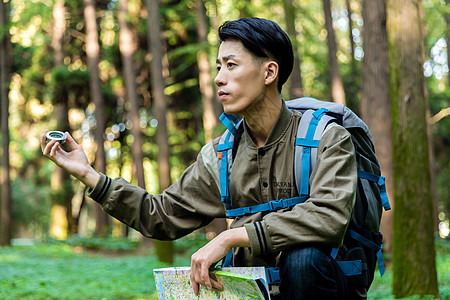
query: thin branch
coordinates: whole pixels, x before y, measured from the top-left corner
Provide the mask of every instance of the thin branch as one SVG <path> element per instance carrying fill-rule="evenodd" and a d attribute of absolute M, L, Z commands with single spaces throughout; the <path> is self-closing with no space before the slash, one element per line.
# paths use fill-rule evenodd
<path fill-rule="evenodd" d="M 433 124 L 437 123 L 439 121 L 445 117 L 449 115 L 450 115 L 450 107 L 446 107 L 448 108 L 441 109 L 439 113 L 430 118 L 430 123 Z"/>

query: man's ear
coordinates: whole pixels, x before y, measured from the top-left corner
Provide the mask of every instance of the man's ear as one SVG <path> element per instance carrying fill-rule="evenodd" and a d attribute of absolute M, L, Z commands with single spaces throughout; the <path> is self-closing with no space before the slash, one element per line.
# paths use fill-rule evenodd
<path fill-rule="evenodd" d="M 265 83 L 266 85 L 270 85 L 277 81 L 278 78 L 279 66 L 277 62 L 271 60 L 266 62 L 265 79 Z"/>

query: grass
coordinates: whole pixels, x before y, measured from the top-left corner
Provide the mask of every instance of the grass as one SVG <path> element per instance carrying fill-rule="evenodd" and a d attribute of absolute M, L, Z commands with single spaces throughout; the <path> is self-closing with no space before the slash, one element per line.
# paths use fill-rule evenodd
<path fill-rule="evenodd" d="M 440 240 L 435 243 L 436 251 L 436 265 L 438 277 L 439 291 L 441 299 L 450 300 L 450 240 Z M 392 282 L 393 278 L 392 265 L 387 267 L 386 272 L 382 278 L 380 277 L 379 272 L 375 274 L 373 282 L 368 294 L 368 299 L 395 299 L 392 290 Z M 402 299 L 433 299 L 432 295 L 421 298 L 417 296 L 405 298 Z"/>
<path fill-rule="evenodd" d="M 124 240 L 114 241 L 108 240 L 104 242 L 108 255 L 84 251 L 80 251 L 80 245 L 86 248 L 102 249 L 101 241 L 90 242 L 86 240 L 70 241 L 65 243 L 53 242 L 40 243 L 33 246 L 14 246 L 0 249 L 0 299 L 134 299 L 157 299 L 152 269 L 167 266 L 157 260 L 150 250 L 146 253 L 138 252 L 133 244 L 128 245 Z M 437 244 L 437 262 L 441 299 L 450 299 L 450 241 L 442 241 Z M 194 234 L 176 242 L 175 247 L 177 254 L 174 265 L 189 265 L 190 256 L 197 248 L 206 243 L 205 238 L 199 234 Z M 369 299 L 394 299 L 391 288 L 392 272 L 389 266 L 383 279 L 377 273 L 369 295 Z"/>
<path fill-rule="evenodd" d="M 66 245 L 39 245 L 31 247 L 15 247 L 2 249 L 0 253 L 0 299 L 145 299 L 158 299 L 153 296 L 155 289 L 152 272 L 152 268 L 162 266 L 154 256 L 137 256 L 105 257 L 101 255 L 83 254 L 76 254 L 71 247 Z"/>

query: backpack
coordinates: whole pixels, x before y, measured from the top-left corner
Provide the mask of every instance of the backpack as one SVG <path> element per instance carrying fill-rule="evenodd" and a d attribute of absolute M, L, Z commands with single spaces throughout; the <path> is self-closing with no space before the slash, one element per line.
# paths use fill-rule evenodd
<path fill-rule="evenodd" d="M 227 129 L 220 139 L 218 147 L 218 160 L 221 196 L 227 210 L 228 218 L 235 218 L 242 215 L 265 211 L 275 211 L 279 209 L 286 208 L 305 202 L 309 197 L 309 178 L 316 162 L 318 145 L 327 125 L 334 122 L 342 126 L 350 133 L 355 149 L 358 176 L 355 206 L 344 239 L 343 247 L 332 249 L 330 254 L 337 262 L 352 285 L 368 289 L 372 283 L 377 261 L 380 275 L 384 275 L 384 267 L 382 253 L 382 236 L 379 231 L 382 209 L 389 210 L 390 205 L 387 197 L 384 178 L 381 173 L 370 132 L 366 124 L 353 112 L 345 106 L 337 103 L 320 101 L 313 98 L 305 97 L 285 102 L 289 109 L 300 111 L 302 115 L 297 131 L 294 156 L 294 177 L 299 196 L 287 199 L 274 200 L 261 204 L 248 207 L 232 208 L 229 190 L 229 178 L 237 145 L 240 137 L 242 120 L 233 115 L 222 114 L 220 119 Z M 278 284 L 280 280 L 278 268 L 267 268 L 266 273 L 269 284 Z M 222 260 L 222 266 L 231 266 L 232 251 Z"/>

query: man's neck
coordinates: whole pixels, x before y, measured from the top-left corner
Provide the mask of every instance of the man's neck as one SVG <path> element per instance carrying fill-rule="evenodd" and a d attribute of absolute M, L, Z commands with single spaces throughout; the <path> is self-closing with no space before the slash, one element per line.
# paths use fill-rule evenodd
<path fill-rule="evenodd" d="M 277 95 L 273 95 L 273 97 L 266 96 L 265 99 L 259 102 L 249 111 L 243 112 L 244 119 L 257 147 L 261 147 L 265 145 L 267 139 L 274 125 L 277 120 L 282 107 L 282 100 L 281 96 L 277 92 Z"/>

